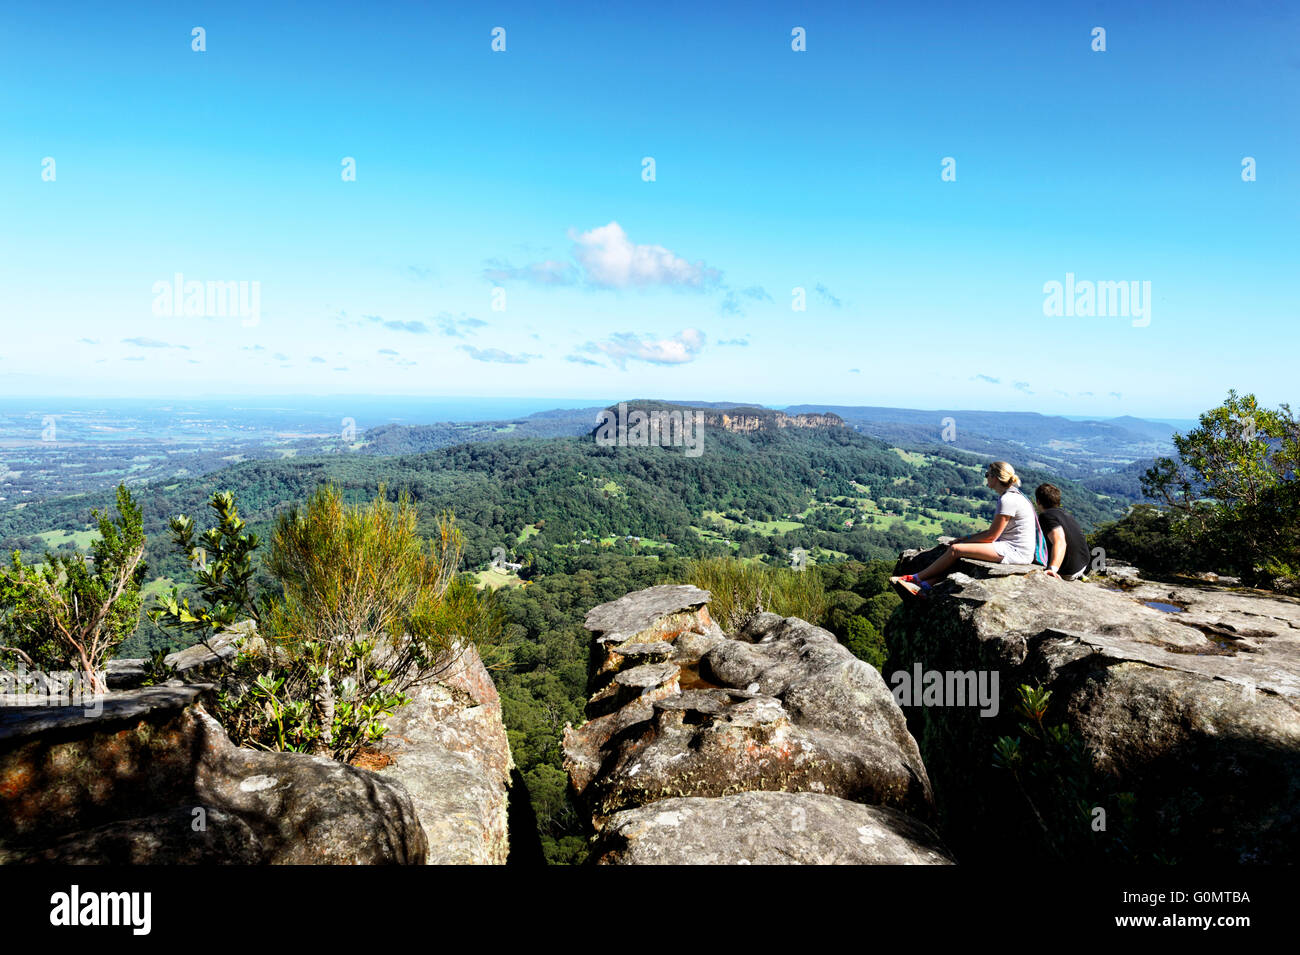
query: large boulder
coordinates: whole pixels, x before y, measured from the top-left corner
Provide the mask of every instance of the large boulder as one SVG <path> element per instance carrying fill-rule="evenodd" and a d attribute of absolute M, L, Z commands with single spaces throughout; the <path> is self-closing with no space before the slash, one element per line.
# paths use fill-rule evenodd
<path fill-rule="evenodd" d="M 386 719 L 389 730 L 379 746 L 358 758 L 368 768 L 398 783 L 411 797 L 428 842 L 427 864 L 504 864 L 509 852 L 507 809 L 513 764 L 495 685 L 473 645 L 460 649 L 439 677 L 407 693 L 411 701 Z M 219 678 L 225 664 L 257 638 L 250 625 L 241 625 L 185 650 L 170 654 L 163 661 L 170 669 L 169 689 Z M 108 683 L 114 689 L 138 688 L 145 679 L 149 661 L 142 659 L 109 660 Z"/>
<path fill-rule="evenodd" d="M 905 710 L 931 775 L 946 839 L 965 857 L 985 857 L 1004 848 L 1009 838 L 1044 850 L 1088 832 L 1085 842 L 1105 858 L 1197 862 L 1296 861 L 1300 837 L 1300 601 L 1218 586 L 1145 582 L 1128 568 L 1085 582 L 1066 582 L 1026 569 L 962 561 L 931 598 L 906 601 L 886 628 L 889 657 L 884 671 L 893 683 L 905 685 L 913 672 L 996 674 L 1000 693 L 994 714 L 947 700 L 914 700 Z M 1064 724 L 1083 745 L 1085 765 L 1062 769 L 1053 786 L 1060 791 L 1088 779 L 1089 813 L 1045 818 L 1024 776 L 994 766 L 994 748 L 999 736 L 1026 738 L 1016 689 L 1024 683 L 1051 691 L 1044 726 Z M 900 571 L 916 566 L 915 555 L 905 555 Z M 1094 822 L 1109 819 L 1105 831 Z"/>
<path fill-rule="evenodd" d="M 718 798 L 669 798 L 615 814 L 598 837 L 593 855 L 598 864 L 818 865 L 841 864 L 951 864 L 933 830 L 895 810 L 853 802 L 820 793 L 750 791 Z"/>
<path fill-rule="evenodd" d="M 843 648 L 830 633 L 799 619 L 762 613 L 738 634 L 726 635 L 709 616 L 708 592 L 687 586 L 660 586 L 637 592 L 592 609 L 585 620 L 593 635 L 588 723 L 565 729 L 563 749 L 571 784 L 600 834 L 615 816 L 626 825 L 629 811 L 649 811 L 668 798 L 700 797 L 711 803 L 743 793 L 769 793 L 767 799 L 741 799 L 716 808 L 692 801 L 692 818 L 705 819 L 720 811 L 733 820 L 751 817 L 752 831 L 729 849 L 716 846 L 720 858 L 766 846 L 759 855 L 782 853 L 787 832 L 760 822 L 761 815 L 793 793 L 812 793 L 835 798 L 817 811 L 840 804 L 881 806 L 924 819 L 933 812 L 929 778 L 900 710 L 878 672 Z M 821 855 L 847 861 L 861 858 L 861 844 L 827 852 L 798 835 L 800 862 Z M 598 848 L 605 861 L 643 862 L 642 855 Z"/>
<path fill-rule="evenodd" d="M 498 693 L 475 648 L 463 649 L 440 678 L 411 692 L 411 701 L 387 720 L 389 728 L 379 752 L 393 761 L 378 770 L 381 776 L 398 781 L 410 794 L 428 839 L 428 864 L 505 864 L 509 850 L 507 824 L 508 794 L 513 764 L 502 716 Z"/>
<path fill-rule="evenodd" d="M 365 770 L 324 758 L 292 753 L 269 753 L 236 747 L 201 705 L 206 686 L 145 688 L 107 696 L 99 714 L 77 706 L 7 708 L 0 712 L 0 862 L 139 864 L 215 863 L 334 864 L 423 863 L 428 844 L 409 795 L 401 785 Z"/>

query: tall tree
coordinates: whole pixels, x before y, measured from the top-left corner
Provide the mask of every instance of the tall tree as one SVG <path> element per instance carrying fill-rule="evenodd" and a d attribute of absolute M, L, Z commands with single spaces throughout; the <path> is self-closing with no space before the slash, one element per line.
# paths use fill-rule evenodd
<path fill-rule="evenodd" d="M 1161 503 L 1173 517 L 1175 532 L 1196 546 L 1206 559 L 1219 561 L 1260 581 L 1278 570 L 1293 572 L 1300 540 L 1300 481 L 1300 424 L 1285 403 L 1275 410 L 1260 407 L 1254 394 L 1239 396 L 1233 389 L 1224 404 L 1200 415 L 1198 428 L 1174 437 L 1179 459 L 1160 458 L 1142 479 L 1144 493 Z"/>
<path fill-rule="evenodd" d="M 108 689 L 102 675 L 105 663 L 122 641 L 133 632 L 139 621 L 141 602 L 140 590 L 147 570 L 142 559 L 145 545 L 141 510 L 124 485 L 119 485 L 116 496 L 117 519 L 112 518 L 105 512 L 91 511 L 100 533 L 89 554 L 61 555 L 47 552 L 44 564 L 26 565 L 15 551 L 9 568 L 0 568 L 0 630 L 6 635 L 0 650 L 22 659 L 29 666 L 54 670 L 80 669 L 95 693 Z"/>

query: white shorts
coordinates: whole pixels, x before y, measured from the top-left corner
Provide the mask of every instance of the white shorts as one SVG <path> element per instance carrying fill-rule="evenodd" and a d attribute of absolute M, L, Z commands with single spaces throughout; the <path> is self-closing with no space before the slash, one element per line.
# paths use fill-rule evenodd
<path fill-rule="evenodd" d="M 1032 564 L 1034 555 L 1024 553 L 1007 541 L 1000 540 L 993 542 L 993 546 L 1001 558 L 1001 563 L 1016 564 Z"/>

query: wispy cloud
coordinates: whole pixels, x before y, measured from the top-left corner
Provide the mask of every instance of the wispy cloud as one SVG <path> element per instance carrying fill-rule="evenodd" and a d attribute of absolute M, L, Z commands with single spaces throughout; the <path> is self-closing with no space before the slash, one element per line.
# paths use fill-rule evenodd
<path fill-rule="evenodd" d="M 741 301 L 742 297 L 754 301 L 772 303 L 774 298 L 761 286 L 755 284 L 742 289 L 727 288 L 719 307 L 721 313 L 725 315 L 746 315 Z"/>
<path fill-rule="evenodd" d="M 382 316 L 372 315 L 365 315 L 362 317 L 370 322 L 380 324 L 387 329 L 407 332 L 415 334 L 426 334 L 430 332 L 429 326 L 422 321 L 415 321 L 385 320 Z"/>
<path fill-rule="evenodd" d="M 1034 394 L 1027 382 L 1018 381 L 1013 384 L 1014 389 L 1030 395 Z"/>
<path fill-rule="evenodd" d="M 543 286 L 563 286 L 576 284 L 580 277 L 579 271 L 573 264 L 554 260 L 547 260 L 516 268 L 505 260 L 494 259 L 488 261 L 484 274 L 491 281 L 501 283 L 516 280 Z"/>
<path fill-rule="evenodd" d="M 814 289 L 817 296 L 835 308 L 840 308 L 842 304 L 841 299 L 836 296 L 822 283 L 818 283 Z"/>
<path fill-rule="evenodd" d="M 181 345 L 176 345 L 163 341 L 155 339 L 143 337 L 122 338 L 123 343 L 134 345 L 138 347 L 157 349 L 163 349 L 176 348 L 185 350 L 189 350 L 189 346 Z"/>
<path fill-rule="evenodd" d="M 627 361 L 640 361 L 658 365 L 674 365 L 687 363 L 695 359 L 704 347 L 705 335 L 697 329 L 687 329 L 670 338 L 657 338 L 629 333 L 616 333 L 607 341 L 586 343 L 581 350 L 605 355 L 620 368 L 626 368 Z"/>
<path fill-rule="evenodd" d="M 399 354 L 397 351 L 389 348 L 382 348 L 377 351 L 377 354 L 395 356 Z"/>
<path fill-rule="evenodd" d="M 735 339 L 718 340 L 715 344 L 719 346 L 729 346 L 748 347 L 750 343 L 748 339 L 744 338 L 733 338 Z"/>
<path fill-rule="evenodd" d="M 488 323 L 480 319 L 465 315 L 455 316 L 448 313 L 444 313 L 437 318 L 439 328 L 444 335 L 454 337 L 465 337 L 466 332 L 472 333 L 479 328 L 486 327 Z"/>
<path fill-rule="evenodd" d="M 566 361 L 579 364 L 602 367 L 602 363 L 589 358 L 577 355 L 568 355 L 565 359 Z"/>
<path fill-rule="evenodd" d="M 78 342 L 93 345 L 99 345 L 100 341 L 96 339 L 92 339 L 83 337 L 83 338 L 78 339 Z"/>
<path fill-rule="evenodd" d="M 528 353 L 511 354 L 496 348 L 481 349 L 468 345 L 457 346 L 471 356 L 474 360 L 484 362 L 512 364 L 524 364 L 533 359 L 541 356 Z"/>
<path fill-rule="evenodd" d="M 543 286 L 571 285 L 581 282 L 591 287 L 613 289 L 661 287 L 700 290 L 716 286 L 721 278 L 721 272 L 698 261 L 692 262 L 661 245 L 633 243 L 619 222 L 613 221 L 583 232 L 570 230 L 572 263 L 551 259 L 516 268 L 501 260 L 488 261 L 484 276 L 493 281 L 520 280 Z"/>
<path fill-rule="evenodd" d="M 970 379 L 973 381 L 982 381 L 994 384 L 1000 384 L 1000 379 L 983 374 L 977 374 Z"/>

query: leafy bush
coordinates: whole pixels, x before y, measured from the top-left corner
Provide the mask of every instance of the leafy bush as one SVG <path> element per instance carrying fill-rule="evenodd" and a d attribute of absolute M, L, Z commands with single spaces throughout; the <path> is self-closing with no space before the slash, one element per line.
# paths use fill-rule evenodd
<path fill-rule="evenodd" d="M 1102 859 L 1137 861 L 1132 831 L 1135 799 L 1131 792 L 1116 792 L 1093 772 L 1091 758 L 1083 741 L 1072 733 L 1067 723 L 1051 725 L 1045 722 L 1052 691 L 1023 684 L 1018 689 L 1017 713 L 1022 717 L 1020 727 L 1023 737 L 999 737 L 994 746 L 993 765 L 1008 773 L 1031 812 L 1037 832 L 1035 841 L 1057 860 Z M 1104 829 L 1095 828 L 1104 820 Z"/>
<path fill-rule="evenodd" d="M 888 655 L 887 647 L 882 634 L 872 623 L 862 616 L 854 615 L 849 618 L 845 627 L 844 633 L 840 638 L 842 643 L 856 656 L 879 670 L 883 668 Z"/>
<path fill-rule="evenodd" d="M 170 527 L 175 548 L 190 562 L 200 603 L 192 608 L 188 598 L 181 599 L 178 588 L 148 612 L 154 623 L 184 632 L 191 642 L 206 642 L 218 634 L 232 628 L 243 619 L 250 619 L 259 626 L 265 612 L 268 595 L 254 599 L 252 583 L 254 575 L 253 556 L 261 542 L 255 533 L 243 533 L 246 525 L 230 492 L 215 492 L 207 505 L 214 511 L 216 524 L 195 539 L 193 521 L 184 514 L 173 518 Z"/>
<path fill-rule="evenodd" d="M 1101 525 L 1089 538 L 1089 547 L 1102 547 L 1109 558 L 1125 560 L 1149 572 L 1164 574 L 1197 571 L 1198 554 L 1190 542 L 1175 532 L 1172 515 L 1151 505 L 1139 504 L 1122 520 Z"/>
<path fill-rule="evenodd" d="M 1199 426 L 1185 435 L 1174 435 L 1179 459 L 1161 458 L 1142 478 L 1144 492 L 1159 503 L 1169 517 L 1169 533 L 1196 551 L 1196 562 L 1241 576 L 1248 583 L 1263 586 L 1296 586 L 1300 581 L 1293 572 L 1300 562 L 1300 424 L 1285 403 L 1276 411 L 1260 407 L 1254 395 L 1239 396 L 1231 390 L 1224 404 L 1201 415 Z"/>
<path fill-rule="evenodd" d="M 13 553 L 10 567 L 0 569 L 0 658 L 15 658 L 36 670 L 77 670 L 87 675 L 92 691 L 107 690 L 100 673 L 120 643 L 136 629 L 141 607 L 140 589 L 147 571 L 142 559 L 145 545 L 141 510 L 123 484 L 118 486 L 116 498 L 117 519 L 112 519 L 105 513 L 91 511 L 100 535 L 91 547 L 91 555 L 46 553 L 43 565 L 26 565 L 17 551 Z"/>
<path fill-rule="evenodd" d="M 240 614 L 247 613 L 257 624 L 257 638 L 247 641 L 223 684 L 217 715 L 237 742 L 266 749 L 319 752 L 344 761 L 384 736 L 384 718 L 409 700 L 408 691 L 443 675 L 467 646 L 475 646 L 488 667 L 503 666 L 509 655 L 501 640 L 504 618 L 490 593 L 481 594 L 468 582 L 456 577 L 463 541 L 449 514 L 437 521 L 435 540 L 427 544 L 417 533 L 417 513 L 408 496 L 389 502 L 383 491 L 367 506 L 346 506 L 335 487 L 318 488 L 302 511 L 295 506 L 279 517 L 266 565 L 280 592 L 252 595 L 252 555 L 259 543 L 255 535 L 245 535 L 232 496 L 216 493 L 211 502 L 219 523 L 201 537 L 212 551 L 195 575 L 202 602 L 196 609 L 173 595 L 153 611 L 156 621 L 203 634 L 230 626 Z M 174 538 L 181 549 L 192 549 L 192 523 L 180 516 L 173 523 Z"/>

